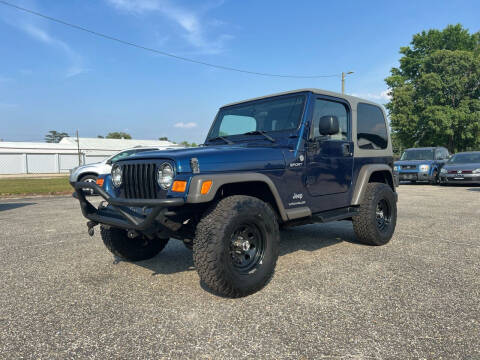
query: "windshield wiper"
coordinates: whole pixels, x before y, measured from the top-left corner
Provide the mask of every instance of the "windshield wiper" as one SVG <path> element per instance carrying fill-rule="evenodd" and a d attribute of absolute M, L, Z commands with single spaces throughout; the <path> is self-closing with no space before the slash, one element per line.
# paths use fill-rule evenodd
<path fill-rule="evenodd" d="M 217 140 L 222 140 L 226 143 L 230 145 L 234 144 L 234 142 L 222 136 L 218 136 L 213 138 L 208 139 L 208 142 L 211 142 Z"/>
<path fill-rule="evenodd" d="M 243 135 L 262 135 L 267 139 L 272 142 L 276 142 L 276 140 L 272 137 L 268 135 L 265 131 L 261 130 L 254 130 L 256 131 L 252 131 L 244 133 Z"/>

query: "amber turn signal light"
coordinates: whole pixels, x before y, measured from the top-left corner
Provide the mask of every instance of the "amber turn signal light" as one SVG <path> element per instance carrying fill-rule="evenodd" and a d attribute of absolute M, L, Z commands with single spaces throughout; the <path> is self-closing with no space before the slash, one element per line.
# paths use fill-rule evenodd
<path fill-rule="evenodd" d="M 187 183 L 186 181 L 177 181 L 179 180 L 175 181 L 174 182 L 172 186 L 171 191 L 176 192 L 185 192 Z"/>
<path fill-rule="evenodd" d="M 207 181 L 203 181 L 201 188 L 201 193 L 202 195 L 206 195 L 209 192 L 212 185 L 212 180 L 205 180 Z"/>
<path fill-rule="evenodd" d="M 96 185 L 98 185 L 98 186 L 102 187 L 104 183 L 104 178 L 97 178 L 96 181 Z"/>

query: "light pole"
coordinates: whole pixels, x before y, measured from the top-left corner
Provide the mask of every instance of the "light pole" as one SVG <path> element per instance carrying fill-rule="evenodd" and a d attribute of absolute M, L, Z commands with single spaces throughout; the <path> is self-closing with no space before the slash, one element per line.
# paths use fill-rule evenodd
<path fill-rule="evenodd" d="M 342 94 L 344 94 L 345 90 L 345 79 L 346 75 L 353 74 L 353 71 L 350 71 L 346 73 L 344 72 L 342 72 Z"/>

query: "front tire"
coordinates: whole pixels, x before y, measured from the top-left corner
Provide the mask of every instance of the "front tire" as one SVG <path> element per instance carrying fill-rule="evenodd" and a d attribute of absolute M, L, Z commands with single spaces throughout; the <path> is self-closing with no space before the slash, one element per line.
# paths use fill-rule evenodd
<path fill-rule="evenodd" d="M 93 175 L 87 175 L 80 178 L 79 182 L 84 182 L 96 184 L 97 176 Z M 95 195 L 95 191 L 93 189 L 89 188 L 84 188 L 83 191 L 85 193 L 88 195 Z"/>
<path fill-rule="evenodd" d="M 393 191 L 390 186 L 382 183 L 368 183 L 361 206 L 357 215 L 353 217 L 353 227 L 358 241 L 368 245 L 383 245 L 389 242 L 393 235 L 396 225 L 397 210 L 395 196 Z"/>
<path fill-rule="evenodd" d="M 142 235 L 140 235 L 132 239 L 127 236 L 127 231 L 122 229 L 114 228 L 107 228 L 103 226 L 101 228 L 101 236 L 104 243 L 108 250 L 114 255 L 122 259 L 129 261 L 137 261 L 146 260 L 152 258 L 162 251 L 167 244 L 169 239 L 160 238 L 150 239 Z"/>
<path fill-rule="evenodd" d="M 279 228 L 276 215 L 270 205 L 254 197 L 239 195 L 234 195 L 223 199 L 214 204 L 206 213 L 197 226 L 195 239 L 193 245 L 193 256 L 195 265 L 200 278 L 209 288 L 219 295 L 229 297 L 239 297 L 251 294 L 259 290 L 265 286 L 273 275 L 279 251 Z"/>

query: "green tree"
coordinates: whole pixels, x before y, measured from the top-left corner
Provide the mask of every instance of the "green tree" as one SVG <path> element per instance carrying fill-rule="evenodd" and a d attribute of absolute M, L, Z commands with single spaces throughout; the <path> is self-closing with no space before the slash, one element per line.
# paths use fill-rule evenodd
<path fill-rule="evenodd" d="M 386 106 L 389 111 L 392 129 L 398 147 L 445 145 L 451 152 L 480 148 L 480 32 L 471 34 L 459 24 L 457 25 L 448 25 L 444 30 L 428 30 L 415 35 L 409 47 L 401 47 L 400 67 L 391 69 L 391 75 L 385 79 L 392 99 Z"/>
<path fill-rule="evenodd" d="M 169 137 L 161 137 L 157 140 L 164 141 L 171 141 L 167 138 Z"/>
<path fill-rule="evenodd" d="M 396 132 L 391 132 L 392 149 L 393 151 L 394 157 L 395 159 L 399 159 L 401 156 L 405 148 L 400 141 Z"/>
<path fill-rule="evenodd" d="M 194 142 L 190 143 L 187 141 L 183 141 L 179 144 L 186 147 L 197 147 L 198 145 Z"/>
<path fill-rule="evenodd" d="M 106 138 L 109 139 L 132 139 L 131 135 L 127 133 L 123 132 L 111 132 L 107 134 Z"/>
<path fill-rule="evenodd" d="M 67 133 L 63 132 L 59 132 L 52 130 L 51 131 L 50 130 L 46 136 L 45 134 L 45 142 L 50 143 L 59 143 L 64 137 L 68 137 L 69 136 Z"/>

